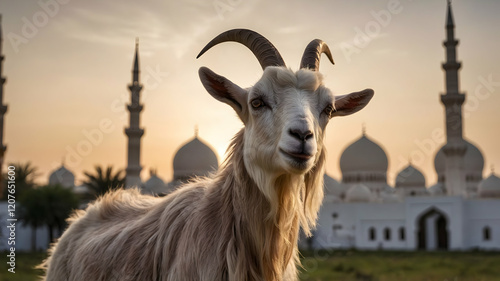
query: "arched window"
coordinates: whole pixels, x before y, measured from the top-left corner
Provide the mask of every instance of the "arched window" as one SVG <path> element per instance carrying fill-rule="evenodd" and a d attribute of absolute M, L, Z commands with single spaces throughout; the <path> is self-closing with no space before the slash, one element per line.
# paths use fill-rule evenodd
<path fill-rule="evenodd" d="M 384 237 L 386 241 L 389 241 L 391 238 L 391 233 L 390 228 L 385 228 L 384 231 Z"/>
<path fill-rule="evenodd" d="M 405 231 L 404 227 L 400 227 L 399 230 L 399 239 L 403 241 L 405 240 Z"/>
<path fill-rule="evenodd" d="M 483 229 L 483 240 L 486 241 L 490 241 L 491 239 L 491 230 L 489 226 L 485 226 Z"/>
<path fill-rule="evenodd" d="M 374 241 L 376 238 L 376 231 L 374 227 L 370 227 L 372 228 L 369 228 L 369 239 L 370 241 Z"/>

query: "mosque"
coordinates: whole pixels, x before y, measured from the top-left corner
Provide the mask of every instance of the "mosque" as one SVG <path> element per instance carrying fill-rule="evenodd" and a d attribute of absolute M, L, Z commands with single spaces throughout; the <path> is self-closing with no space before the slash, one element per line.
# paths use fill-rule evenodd
<path fill-rule="evenodd" d="M 451 3 L 448 2 L 446 21 L 446 40 L 443 45 L 446 51 L 446 62 L 442 65 L 446 79 L 446 93 L 441 95 L 441 101 L 445 108 L 447 142 L 436 152 L 434 163 L 438 182 L 427 188 L 424 175 L 411 163 L 397 174 L 394 188 L 387 184 L 388 159 L 383 148 L 363 132 L 362 136 L 345 149 L 340 157 L 341 183 L 325 174 L 325 197 L 319 216 L 318 227 L 312 238 L 308 241 L 308 245 L 315 248 L 336 248 L 422 250 L 468 250 L 473 249 L 500 250 L 500 179 L 493 172 L 483 180 L 484 158 L 479 148 L 463 138 L 462 125 L 462 105 L 465 100 L 465 93 L 460 93 L 458 72 L 462 64 L 456 60 L 456 47 L 458 43 L 454 36 L 454 24 Z"/>
<path fill-rule="evenodd" d="M 441 101 L 445 108 L 447 142 L 436 153 L 434 163 L 438 181 L 430 186 L 426 181 L 424 175 L 411 163 L 397 174 L 394 188 L 387 183 L 388 159 L 383 147 L 363 131 L 362 135 L 344 150 L 340 158 L 341 182 L 325 174 L 324 187 L 325 197 L 319 215 L 318 226 L 312 238 L 300 240 L 301 247 L 326 248 L 387 249 L 396 250 L 500 250 L 500 178 L 492 172 L 487 178 L 483 178 L 484 160 L 481 150 L 462 136 L 462 105 L 465 100 L 465 93 L 460 93 L 458 72 L 462 64 L 456 60 L 456 49 L 458 42 L 454 36 L 454 23 L 451 4 L 449 2 L 446 17 L 446 40 L 444 44 L 446 52 L 446 62 L 442 65 L 446 79 L 446 93 L 441 95 Z M 130 126 L 124 130 L 128 140 L 126 178 L 126 187 L 140 186 L 143 193 L 158 196 L 167 194 L 192 177 L 207 175 L 218 168 L 218 159 L 214 150 L 196 134 L 179 147 L 173 159 L 173 179 L 167 183 L 152 170 L 149 179 L 143 182 L 140 177 L 142 167 L 140 163 L 141 138 L 145 132 L 139 125 L 140 113 L 143 108 L 139 100 L 142 87 L 139 81 L 139 64 L 138 47 L 136 43 L 132 75 L 132 82 L 129 86 L 132 102 L 126 107 L 130 113 Z M 62 165 L 50 175 L 49 184 L 60 184 L 79 192 L 85 192 L 85 186 L 75 186 L 75 176 Z"/>

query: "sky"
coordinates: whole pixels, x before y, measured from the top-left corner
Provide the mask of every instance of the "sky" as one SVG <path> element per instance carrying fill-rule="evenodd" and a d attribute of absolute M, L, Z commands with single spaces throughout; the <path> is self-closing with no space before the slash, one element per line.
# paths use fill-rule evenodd
<path fill-rule="evenodd" d="M 4 142 L 8 146 L 5 163 L 31 163 L 39 169 L 38 183 L 45 184 L 50 173 L 63 163 L 75 174 L 78 185 L 84 179 L 83 171 L 93 171 L 94 165 L 111 165 L 117 169 L 126 168 L 126 139 L 123 128 L 128 127 L 128 112 L 124 109 L 130 98 L 128 87 L 131 77 L 135 40 L 139 38 L 143 112 L 140 125 L 146 129 L 142 141 L 142 179 L 146 181 L 152 168 L 166 181 L 171 181 L 173 173 L 172 161 L 177 149 L 193 138 L 196 126 L 199 130 L 199 137 L 213 147 L 221 162 L 230 139 L 243 126 L 232 109 L 212 98 L 201 85 L 197 72 L 199 67 L 206 66 L 243 87 L 249 87 L 260 78 L 262 71 L 255 57 L 242 45 L 226 43 L 213 48 L 199 59 L 195 58 L 204 45 L 221 32 L 235 28 L 248 28 L 261 33 L 275 45 L 290 68 L 297 71 L 304 48 L 312 39 L 320 38 L 330 46 L 335 62 L 332 66 L 324 56 L 319 70 L 325 75 L 324 84 L 339 96 L 371 87 L 376 94 L 367 107 L 354 115 L 331 119 L 324 144 L 328 149 L 327 174 L 341 180 L 339 161 L 342 151 L 361 136 L 363 125 L 368 136 L 383 147 L 389 158 L 388 180 L 392 184 L 398 172 L 410 161 L 425 174 L 428 187 L 437 181 L 433 163 L 435 153 L 444 143 L 444 111 L 439 99 L 445 88 L 443 72 L 446 2 L 434 0 L 306 1 L 221 0 L 157 1 L 48 0 L 28 1 L 5 0 L 0 2 L 3 34 L 3 76 L 7 78 L 4 90 L 4 103 L 9 106 L 4 123 Z M 462 62 L 460 90 L 468 95 L 463 109 L 465 138 L 480 148 L 485 159 L 484 176 L 488 176 L 492 167 L 500 168 L 500 39 L 498 34 L 500 1 L 488 0 L 473 1 L 457 0 L 452 2 L 457 37 L 460 41 L 457 59 Z"/>

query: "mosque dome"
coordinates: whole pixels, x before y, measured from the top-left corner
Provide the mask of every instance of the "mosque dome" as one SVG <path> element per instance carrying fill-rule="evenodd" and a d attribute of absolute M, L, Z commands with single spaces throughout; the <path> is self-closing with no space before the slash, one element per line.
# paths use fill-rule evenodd
<path fill-rule="evenodd" d="M 60 185 L 64 187 L 70 188 L 75 186 L 75 178 L 74 174 L 70 171 L 62 164 L 61 167 L 60 167 L 50 174 L 49 179 L 49 185 Z"/>
<path fill-rule="evenodd" d="M 218 160 L 214 151 L 196 136 L 192 140 L 183 145 L 177 152 L 173 160 L 174 176 L 174 180 L 186 180 L 195 176 L 205 176 L 218 169 Z"/>
<path fill-rule="evenodd" d="M 467 148 L 464 158 L 464 166 L 466 177 L 477 177 L 481 178 L 484 166 L 484 159 L 482 154 L 480 150 L 476 146 L 466 140 Z M 436 172 L 441 179 L 443 175 L 444 176 L 446 168 L 446 157 L 443 151 L 443 147 L 441 147 L 437 153 L 435 157 L 434 163 Z"/>
<path fill-rule="evenodd" d="M 151 171 L 151 175 L 150 177 L 145 183 L 142 189 L 142 193 L 146 193 L 154 195 L 163 194 L 161 193 L 166 193 L 167 186 L 166 186 L 164 181 L 159 177 L 157 176 L 156 171 Z"/>
<path fill-rule="evenodd" d="M 486 198 L 495 197 L 500 198 L 500 178 L 495 175 L 493 173 L 487 178 L 482 180 L 479 184 L 478 189 L 479 197 Z"/>
<path fill-rule="evenodd" d="M 348 202 L 367 202 L 371 201 L 372 194 L 368 187 L 362 184 L 355 184 L 348 189 L 346 193 L 345 200 Z"/>
<path fill-rule="evenodd" d="M 423 174 L 417 169 L 410 164 L 408 166 L 399 172 L 396 178 L 395 185 L 396 188 L 413 187 L 421 187 L 425 188 L 425 178 Z"/>
<path fill-rule="evenodd" d="M 362 137 L 347 147 L 342 154 L 340 160 L 340 167 L 343 174 L 346 174 L 356 172 L 374 172 L 387 173 L 388 161 L 385 151 L 379 145 L 363 134 Z"/>

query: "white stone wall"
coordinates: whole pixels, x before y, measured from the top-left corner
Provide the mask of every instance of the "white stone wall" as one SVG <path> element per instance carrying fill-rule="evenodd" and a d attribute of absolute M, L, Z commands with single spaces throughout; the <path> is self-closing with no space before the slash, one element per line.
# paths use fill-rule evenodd
<path fill-rule="evenodd" d="M 448 250 L 491 249 L 500 250 L 500 199 L 467 199 L 457 196 L 423 196 L 421 197 L 406 197 L 402 203 L 360 203 L 330 202 L 323 205 L 319 213 L 318 228 L 315 233 L 313 247 L 318 248 L 339 248 L 382 249 L 416 250 L 418 246 L 419 219 L 430 210 L 434 210 L 443 215 L 446 221 L 446 230 L 448 234 Z M 436 223 L 438 215 L 430 215 L 425 222 L 427 226 L 426 245 L 428 250 L 433 250 L 437 248 Z M 489 239 L 485 239 L 484 227 L 489 227 Z M 375 239 L 370 239 L 370 227 L 375 230 Z M 385 238 L 385 228 L 390 230 L 390 239 Z M 404 228 L 404 239 L 400 238 L 400 228 Z"/>
<path fill-rule="evenodd" d="M 500 250 L 500 200 L 496 199 L 474 199 L 465 201 L 465 210 L 467 225 L 465 233 L 465 240 L 467 248 L 476 249 Z M 489 239 L 486 239 L 484 232 L 485 228 L 489 228 Z"/>

